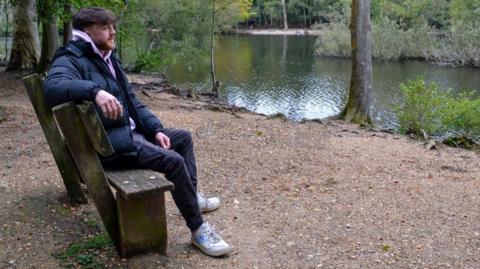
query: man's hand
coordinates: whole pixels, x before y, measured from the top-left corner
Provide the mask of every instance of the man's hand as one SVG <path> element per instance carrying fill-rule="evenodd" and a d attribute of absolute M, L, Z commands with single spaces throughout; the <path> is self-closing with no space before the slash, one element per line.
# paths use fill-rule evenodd
<path fill-rule="evenodd" d="M 165 135 L 165 134 L 161 132 L 157 132 L 155 136 L 156 141 L 157 140 L 161 147 L 166 149 L 170 149 L 170 145 L 171 146 L 169 137 Z"/>
<path fill-rule="evenodd" d="M 116 97 L 107 92 L 103 90 L 101 90 L 96 94 L 95 99 L 96 104 L 100 107 L 105 117 L 113 120 L 117 119 L 123 115 L 123 108 L 119 101 L 118 101 Z"/>

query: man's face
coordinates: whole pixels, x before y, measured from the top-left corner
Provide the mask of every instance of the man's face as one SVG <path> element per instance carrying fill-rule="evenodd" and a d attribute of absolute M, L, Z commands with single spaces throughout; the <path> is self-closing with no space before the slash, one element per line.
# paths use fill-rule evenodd
<path fill-rule="evenodd" d="M 116 36 L 115 26 L 111 24 L 95 24 L 83 30 L 92 38 L 92 39 L 96 45 L 99 49 L 104 51 L 109 50 L 113 50 L 115 47 L 115 34 Z"/>

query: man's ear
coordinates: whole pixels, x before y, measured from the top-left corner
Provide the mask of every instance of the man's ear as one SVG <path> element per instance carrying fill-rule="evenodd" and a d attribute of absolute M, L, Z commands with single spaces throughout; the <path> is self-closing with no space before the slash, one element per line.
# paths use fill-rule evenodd
<path fill-rule="evenodd" d="M 92 27 L 94 26 L 90 26 L 85 28 L 84 27 L 83 32 L 84 32 L 88 35 L 91 36 Z"/>

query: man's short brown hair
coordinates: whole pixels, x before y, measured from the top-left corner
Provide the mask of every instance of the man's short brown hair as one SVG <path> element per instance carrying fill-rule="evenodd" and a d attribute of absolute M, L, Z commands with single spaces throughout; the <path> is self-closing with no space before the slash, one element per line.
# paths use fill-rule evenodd
<path fill-rule="evenodd" d="M 72 25 L 74 29 L 82 31 L 86 28 L 95 24 L 99 24 L 106 25 L 110 24 L 115 25 L 117 22 L 117 18 L 113 12 L 107 9 L 95 7 L 91 8 L 85 8 L 80 10 L 74 14 L 73 18 Z"/>

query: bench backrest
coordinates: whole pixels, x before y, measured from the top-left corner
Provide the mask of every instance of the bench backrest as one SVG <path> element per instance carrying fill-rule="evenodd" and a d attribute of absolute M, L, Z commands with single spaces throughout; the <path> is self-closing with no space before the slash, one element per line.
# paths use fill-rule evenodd
<path fill-rule="evenodd" d="M 64 140 L 63 136 L 58 128 L 51 110 L 46 104 L 43 93 L 42 85 L 43 81 L 41 77 L 36 74 L 23 78 L 23 79 L 27 92 L 44 134 L 62 178 L 71 202 L 75 204 L 80 203 L 85 203 L 87 200 L 82 190 L 80 183 L 80 176 L 72 159 Z"/>

